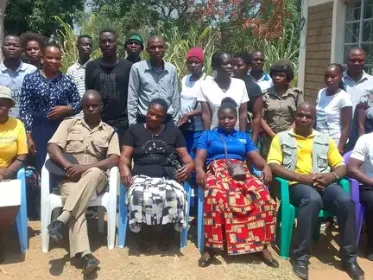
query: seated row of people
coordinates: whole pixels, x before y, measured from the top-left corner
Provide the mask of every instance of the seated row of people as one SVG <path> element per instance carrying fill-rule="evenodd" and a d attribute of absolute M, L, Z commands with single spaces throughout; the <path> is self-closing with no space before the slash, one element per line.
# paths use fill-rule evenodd
<path fill-rule="evenodd" d="M 262 158 L 248 134 L 235 129 L 238 117 L 237 105 L 233 99 L 225 98 L 217 111 L 218 129 L 205 131 L 198 141 L 195 165 L 187 151 L 185 141 L 180 132 L 172 122 L 167 121 L 167 103 L 161 99 L 152 100 L 146 113 L 145 122 L 131 126 L 124 136 L 121 157 L 119 163 L 122 181 L 128 189 L 126 204 L 128 209 L 130 231 L 140 234 L 139 249 L 144 252 L 151 251 L 150 233 L 151 226 L 162 225 L 162 237 L 159 244 L 159 250 L 169 250 L 174 231 L 181 231 L 187 227 L 186 212 L 188 205 L 185 191 L 181 183 L 196 169 L 196 179 L 198 184 L 205 189 L 204 220 L 205 250 L 198 263 L 202 268 L 210 265 L 215 255 L 226 249 L 229 255 L 259 253 L 264 263 L 271 267 L 278 268 L 279 264 L 271 254 L 268 248 L 275 240 L 277 206 L 266 187 L 272 180 L 272 173 L 290 181 L 290 202 L 299 209 L 298 227 L 295 236 L 294 258 L 293 269 L 295 274 L 303 279 L 308 279 L 308 263 L 310 258 L 312 234 L 316 225 L 319 211 L 324 208 L 337 216 L 342 241 L 341 246 L 341 255 L 343 267 L 352 279 L 364 279 L 364 273 L 357 263 L 357 237 L 355 204 L 349 195 L 336 182 L 347 174 L 346 165 L 333 140 L 328 136 L 313 129 L 317 111 L 313 105 L 303 102 L 297 108 L 294 129 L 279 133 L 274 139 L 269 152 L 268 163 Z M 100 99 L 97 92 L 88 92 L 83 99 L 84 120 L 77 121 L 67 120 L 62 123 L 56 134 L 49 142 L 48 151 L 53 159 L 66 169 L 69 177 L 71 166 L 67 163 L 56 160 L 56 155 L 70 151 L 61 139 L 61 143 L 55 140 L 60 130 L 66 130 L 66 122 L 89 122 L 88 113 L 94 114 L 94 110 L 89 108 L 97 107 Z M 60 217 L 49 226 L 49 232 L 52 238 L 59 241 L 63 235 L 63 226 L 66 221 L 73 218 L 70 227 L 77 222 L 72 214 L 76 207 L 66 204 Z M 84 243 L 86 248 L 71 248 L 71 257 L 82 252 L 84 272 L 89 274 L 100 262 L 89 252 L 89 243 Z M 91 187 L 85 200 L 77 198 L 82 191 L 74 195 L 70 200 L 84 202 L 78 207 L 85 210 L 89 198 L 95 188 Z M 62 139 L 70 139 L 73 145 L 78 138 L 84 142 L 86 137 L 76 137 L 79 133 L 72 128 L 72 137 L 62 133 Z M 173 160 L 176 152 L 181 159 L 176 173 L 172 173 L 172 165 L 168 163 Z M 83 167 L 76 166 L 78 174 L 86 174 L 90 169 L 95 169 L 94 164 Z M 261 171 L 261 178 L 254 177 L 249 171 L 249 166 L 254 166 Z M 84 176 L 71 179 L 77 182 L 76 189 L 79 185 L 84 186 Z M 89 94 L 96 97 L 96 105 L 87 105 Z M 115 150 L 107 149 L 107 156 L 111 157 Z M 53 150 L 53 143 L 57 144 L 62 150 Z M 82 210 L 80 214 L 81 220 L 86 221 Z M 99 111 L 97 110 L 96 126 L 99 121 Z M 104 170 L 109 166 L 97 164 Z M 113 141 L 109 141 L 109 148 Z"/>
<path fill-rule="evenodd" d="M 307 279 L 312 234 L 320 209 L 325 208 L 337 216 L 342 239 L 341 256 L 344 268 L 352 279 L 364 279 L 364 273 L 356 261 L 357 248 L 356 243 L 357 238 L 355 205 L 350 196 L 334 183 L 347 174 L 346 166 L 334 142 L 326 135 L 313 130 L 316 113 L 314 105 L 302 102 L 297 109 L 294 129 L 280 133 L 274 138 L 269 152 L 268 163 L 261 157 L 250 137 L 245 133 L 235 129 L 238 117 L 237 103 L 230 98 L 224 98 L 217 112 L 218 128 L 204 132 L 198 142 L 195 163 L 188 154 L 184 138 L 174 124 L 166 121 L 168 106 L 163 99 L 153 99 L 148 108 L 144 123 L 134 125 L 126 132 L 120 158 L 118 136 L 112 127 L 101 121 L 102 101 L 99 92 L 91 90 L 86 92 L 82 98 L 83 118 L 64 120 L 48 143 L 48 152 L 52 161 L 65 170 L 66 175 L 59 183 L 60 192 L 66 201 L 61 215 L 47 227 L 52 239 L 58 242 L 63 238 L 65 226 L 69 228 L 71 257 L 81 256 L 84 274 L 89 274 L 100 264 L 90 251 L 85 214 L 88 202 L 94 192 L 102 192 L 107 184 L 106 170 L 119 164 L 122 181 L 128 189 L 127 202 L 130 230 L 141 233 L 140 250 L 150 251 L 149 226 L 163 225 L 162 239 L 159 245 L 160 250 L 168 250 L 172 242 L 173 228 L 180 231 L 187 226 L 186 215 L 187 203 L 186 194 L 181 184 L 196 168 L 198 185 L 205 189 L 204 219 L 205 251 L 198 262 L 203 268 L 209 265 L 215 255 L 226 248 L 229 255 L 260 252 L 263 262 L 272 267 L 280 266 L 267 248 L 275 241 L 276 215 L 277 206 L 266 187 L 272 180 L 272 173 L 291 182 L 290 202 L 299 208 L 299 215 L 294 252 L 294 273 L 303 279 Z M 12 126 L 8 129 L 1 128 L 2 138 L 11 131 L 12 142 L 3 147 L 13 145 L 2 170 L 2 179 L 11 179 L 21 167 L 27 152 L 25 131 L 21 122 L 7 115 L 14 103 L 9 92 L 4 88 L 0 97 L 3 125 Z M 261 171 L 261 178 L 255 177 L 248 171 L 251 164 Z M 180 156 L 181 161 L 175 171 L 171 163 L 176 155 Z M 65 153 L 74 156 L 79 164 L 70 163 Z"/>

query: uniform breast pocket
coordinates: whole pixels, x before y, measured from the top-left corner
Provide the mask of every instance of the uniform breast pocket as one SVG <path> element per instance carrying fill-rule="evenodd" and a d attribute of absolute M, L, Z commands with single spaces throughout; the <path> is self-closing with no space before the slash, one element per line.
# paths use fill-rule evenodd
<path fill-rule="evenodd" d="M 67 137 L 66 152 L 69 153 L 79 153 L 84 151 L 83 139 L 84 139 L 82 134 L 72 134 L 70 133 Z"/>
<path fill-rule="evenodd" d="M 267 98 L 264 103 L 265 111 L 270 112 L 271 112 L 275 111 L 278 106 L 279 108 L 279 102 L 276 100 L 272 98 Z"/>
<path fill-rule="evenodd" d="M 94 151 L 101 156 L 105 157 L 107 153 L 108 147 L 108 142 L 102 139 L 94 139 L 92 143 Z"/>

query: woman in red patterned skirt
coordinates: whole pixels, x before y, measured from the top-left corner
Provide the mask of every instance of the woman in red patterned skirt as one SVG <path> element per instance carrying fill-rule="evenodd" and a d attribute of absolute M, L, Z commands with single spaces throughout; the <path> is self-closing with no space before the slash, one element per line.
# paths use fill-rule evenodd
<path fill-rule="evenodd" d="M 279 264 L 272 256 L 267 246 L 273 243 L 275 239 L 276 215 L 276 203 L 271 197 L 265 185 L 269 183 L 272 179 L 271 171 L 265 160 L 261 157 L 249 135 L 245 133 L 234 129 L 237 119 L 237 104 L 230 98 L 224 98 L 218 112 L 219 125 L 217 129 L 204 132 L 199 140 L 197 147 L 196 165 L 197 181 L 200 186 L 205 188 L 204 215 L 205 250 L 199 261 L 199 266 L 204 267 L 210 265 L 214 254 L 226 248 L 229 255 L 235 255 L 253 253 L 260 253 L 263 262 L 269 266 L 277 268 Z M 262 176 L 261 180 L 250 174 L 246 163 L 248 159 L 258 168 L 262 170 Z M 228 171 L 227 165 L 235 165 L 233 173 Z M 205 162 L 207 166 L 205 170 Z"/>

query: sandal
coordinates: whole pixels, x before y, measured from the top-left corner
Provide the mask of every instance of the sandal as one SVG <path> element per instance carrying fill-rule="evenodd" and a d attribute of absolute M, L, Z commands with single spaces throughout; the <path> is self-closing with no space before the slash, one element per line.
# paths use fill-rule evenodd
<path fill-rule="evenodd" d="M 263 263 L 270 267 L 275 268 L 279 268 L 279 264 L 277 260 L 274 258 L 266 246 L 265 249 L 260 253 L 260 257 Z"/>
<path fill-rule="evenodd" d="M 211 256 L 209 252 L 204 252 L 201 257 L 198 261 L 198 265 L 203 268 L 206 267 L 208 267 L 212 262 L 213 257 Z"/>

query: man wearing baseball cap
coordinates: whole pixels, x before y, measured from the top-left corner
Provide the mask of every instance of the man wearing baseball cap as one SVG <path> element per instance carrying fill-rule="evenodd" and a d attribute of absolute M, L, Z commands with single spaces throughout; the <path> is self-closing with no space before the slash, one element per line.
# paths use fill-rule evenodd
<path fill-rule="evenodd" d="M 134 31 L 132 32 L 131 32 L 127 35 L 127 39 L 125 43 L 125 48 L 127 53 L 127 57 L 126 59 L 131 62 L 134 63 L 141 61 L 141 59 L 140 55 L 144 48 L 143 44 L 143 40 L 141 36 L 138 32 Z"/>

